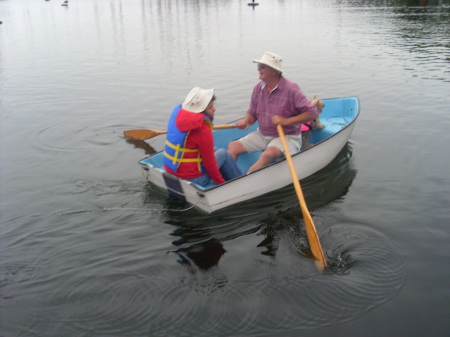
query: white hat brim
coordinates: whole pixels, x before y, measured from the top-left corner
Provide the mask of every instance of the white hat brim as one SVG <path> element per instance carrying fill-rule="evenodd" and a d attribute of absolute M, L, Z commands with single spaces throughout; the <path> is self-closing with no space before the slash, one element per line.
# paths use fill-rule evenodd
<path fill-rule="evenodd" d="M 267 66 L 280 72 L 280 73 L 284 73 L 284 72 L 281 68 L 275 67 L 274 66 L 267 63 L 266 61 L 262 60 L 253 60 L 252 62 L 260 64 L 263 64 Z"/>

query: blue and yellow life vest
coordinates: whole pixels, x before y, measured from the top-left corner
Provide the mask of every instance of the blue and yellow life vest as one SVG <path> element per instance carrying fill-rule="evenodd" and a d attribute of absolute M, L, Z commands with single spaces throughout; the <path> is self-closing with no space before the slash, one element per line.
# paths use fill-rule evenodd
<path fill-rule="evenodd" d="M 178 113 L 182 106 L 181 104 L 174 108 L 168 124 L 168 131 L 165 144 L 164 153 L 164 164 L 172 170 L 176 172 L 181 163 L 198 163 L 198 168 L 199 172 L 203 172 L 204 168 L 202 164 L 202 160 L 199 149 L 189 149 L 185 147 L 190 131 L 180 131 L 176 125 L 176 120 Z M 183 158 L 185 153 L 197 153 L 196 157 L 190 158 Z M 209 123 L 212 125 L 208 116 L 205 116 Z"/>

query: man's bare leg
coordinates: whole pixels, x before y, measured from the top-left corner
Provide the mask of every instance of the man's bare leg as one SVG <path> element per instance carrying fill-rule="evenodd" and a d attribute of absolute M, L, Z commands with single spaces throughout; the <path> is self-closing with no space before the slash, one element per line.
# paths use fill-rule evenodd
<path fill-rule="evenodd" d="M 247 152 L 247 151 L 240 141 L 239 140 L 235 140 L 235 141 L 230 142 L 228 146 L 228 151 L 234 160 L 237 161 L 238 158 L 240 154 Z"/>
<path fill-rule="evenodd" d="M 251 166 L 247 172 L 248 173 L 255 171 L 268 165 L 274 161 L 274 160 L 282 155 L 282 152 L 276 147 L 271 146 L 266 149 L 261 155 L 257 161 Z"/>

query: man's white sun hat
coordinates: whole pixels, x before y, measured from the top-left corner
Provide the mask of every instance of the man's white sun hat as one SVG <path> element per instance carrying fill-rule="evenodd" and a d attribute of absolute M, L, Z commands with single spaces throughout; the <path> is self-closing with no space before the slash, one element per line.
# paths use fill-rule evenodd
<path fill-rule="evenodd" d="M 282 60 L 281 56 L 271 52 L 265 52 L 261 58 L 260 60 L 253 60 L 254 63 L 257 63 L 266 65 L 280 72 L 281 73 L 283 73 L 282 66 Z"/>

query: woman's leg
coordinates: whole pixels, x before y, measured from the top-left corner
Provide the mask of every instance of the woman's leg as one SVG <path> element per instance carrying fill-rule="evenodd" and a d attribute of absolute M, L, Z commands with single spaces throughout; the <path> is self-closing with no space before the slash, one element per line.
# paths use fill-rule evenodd
<path fill-rule="evenodd" d="M 215 155 L 218 166 L 225 180 L 230 180 L 239 176 L 242 175 L 241 171 L 232 157 L 225 149 L 222 148 L 215 151 Z"/>
<path fill-rule="evenodd" d="M 201 186 L 204 186 L 208 184 L 210 180 L 210 179 L 209 175 L 205 172 L 204 174 L 196 178 L 190 179 L 188 179 L 189 181 Z"/>

